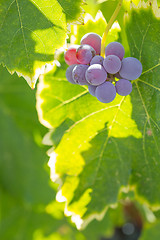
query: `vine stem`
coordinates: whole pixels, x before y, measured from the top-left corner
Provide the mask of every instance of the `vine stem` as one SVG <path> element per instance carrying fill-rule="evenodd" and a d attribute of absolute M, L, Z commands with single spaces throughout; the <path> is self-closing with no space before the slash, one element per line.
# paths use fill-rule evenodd
<path fill-rule="evenodd" d="M 123 0 L 119 0 L 119 2 L 113 14 L 108 23 L 102 38 L 101 45 L 101 56 L 104 57 L 105 55 L 105 44 L 107 36 L 109 31 L 112 26 L 112 25 L 114 22 L 121 8 Z"/>

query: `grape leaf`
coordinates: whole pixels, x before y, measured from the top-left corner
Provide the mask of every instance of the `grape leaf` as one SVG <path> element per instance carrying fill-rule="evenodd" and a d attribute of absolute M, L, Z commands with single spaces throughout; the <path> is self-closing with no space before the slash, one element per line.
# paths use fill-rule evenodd
<path fill-rule="evenodd" d="M 2 0 L 0 3 L 0 63 L 6 66 L 12 74 L 15 70 L 20 76 L 22 75 L 27 81 L 31 87 L 34 87 L 36 81 L 39 75 L 43 70 L 45 63 L 53 61 L 54 57 L 54 53 L 55 49 L 63 46 L 65 42 L 66 35 L 65 31 L 66 27 L 65 15 L 62 11 L 62 9 L 57 0 L 48 0 L 44 2 L 43 0 L 20 0 Z"/>
<path fill-rule="evenodd" d="M 83 227 L 94 218 L 101 219 L 109 206 L 117 202 L 119 192 L 130 183 L 130 186 L 136 190 L 138 200 L 143 198 L 149 204 L 153 206 L 159 206 L 160 193 L 158 184 L 160 177 L 159 167 L 160 151 L 159 140 L 160 136 L 159 131 L 159 121 L 160 117 L 159 104 L 159 88 L 158 84 L 159 78 L 159 53 L 160 41 L 158 32 L 160 20 L 155 17 L 151 6 L 144 6 L 131 10 L 128 21 L 126 21 L 126 32 L 129 42 L 131 55 L 138 58 L 142 61 L 143 69 L 143 73 L 140 79 L 133 81 L 133 91 L 130 96 L 124 97 L 117 96 L 115 100 L 109 104 L 102 104 L 88 94 L 86 89 L 81 86 L 73 86 L 65 80 L 64 75 L 52 72 L 45 76 L 39 88 L 39 110 L 41 122 L 52 128 L 60 127 L 50 133 L 50 142 L 56 143 L 49 153 L 50 155 L 51 176 L 53 180 L 60 178 L 62 183 L 61 189 L 57 196 L 58 200 L 66 199 L 67 202 L 65 214 L 72 215 L 72 220 L 75 221 L 78 227 Z M 60 132 L 60 138 L 52 141 L 55 136 L 55 131 Z M 154 45 L 150 44 L 154 40 Z"/>
<path fill-rule="evenodd" d="M 137 128 L 135 121 L 131 120 L 132 107 L 129 96 L 128 98 L 117 97 L 113 104 L 103 104 L 98 101 L 87 93 L 86 89 L 80 86 L 73 86 L 61 78 L 49 74 L 45 76 L 43 84 L 41 81 L 39 88 L 42 89 L 42 83 L 44 88 L 40 95 L 44 101 L 41 106 L 44 115 L 39 118 L 49 122 L 52 127 L 57 127 L 59 123 L 62 123 L 58 129 L 49 136 L 50 140 L 56 136 L 57 132 L 61 132 L 62 139 L 57 141 L 55 145 L 55 151 L 57 155 L 56 162 L 56 176 L 52 171 L 54 156 L 54 151 L 50 152 L 51 177 L 55 180 L 58 175 L 64 182 L 62 188 L 62 195 L 71 203 L 67 206 L 68 211 L 72 211 L 81 216 L 85 214 L 86 219 L 91 214 L 104 210 L 106 203 L 115 204 L 120 187 L 128 184 L 131 168 L 131 159 L 128 159 L 128 154 L 130 154 L 132 149 L 131 143 L 133 137 L 138 139 L 142 136 Z M 60 192 L 56 198 L 60 200 Z M 129 139 L 126 137 L 133 136 Z M 125 126 L 122 125 L 125 121 Z M 87 204 L 87 213 L 86 211 Z"/>
<path fill-rule="evenodd" d="M 97 2 L 97 0 L 86 0 L 86 4 L 83 6 L 83 10 L 84 9 L 86 13 L 89 13 L 94 19 L 96 15 L 98 10 L 99 10 L 99 6 Z"/>
<path fill-rule="evenodd" d="M 137 128 L 135 122 L 131 118 L 132 106 L 130 101 L 130 97 L 125 98 L 121 97 L 117 97 L 113 104 L 106 105 L 99 102 L 89 94 L 87 90 L 82 86 L 75 86 L 68 83 L 64 77 L 65 75 L 66 65 L 64 63 L 60 69 L 54 70 L 45 76 L 39 85 L 39 89 L 44 89 L 39 93 L 40 97 L 39 102 L 44 102 L 37 107 L 40 108 L 39 113 L 40 120 L 53 128 L 59 127 L 45 139 L 48 143 L 48 137 L 51 137 L 50 141 L 55 144 L 57 157 L 56 162 L 56 172 L 64 181 L 62 188 L 62 194 L 68 201 L 67 211 L 74 212 L 81 217 L 85 214 L 86 219 L 90 216 L 94 206 L 94 212 L 106 211 L 106 203 L 115 203 L 121 185 L 127 185 L 130 174 L 131 161 L 125 162 L 119 155 L 118 143 L 113 139 L 116 137 L 124 138 L 132 135 L 136 138 L 140 138 L 141 134 Z M 100 18 L 95 23 L 89 22 L 83 31 L 77 31 L 81 33 L 99 25 Z M 113 189 L 113 182 L 108 182 L 112 175 L 114 170 L 118 179 L 114 184 Z M 128 141 L 121 143 L 122 150 L 125 146 L 128 147 Z M 96 197 L 96 194 L 100 196 L 106 192 L 106 197 L 101 199 Z M 108 163 L 105 159 L 109 145 L 110 150 L 108 154 Z M 112 156 L 115 160 L 114 167 L 109 162 L 112 162 Z M 116 165 L 122 164 L 121 168 L 115 170 Z M 122 129 L 124 119 L 126 123 L 125 129 Z M 112 149 L 116 148 L 115 155 L 112 154 Z M 51 151 L 51 159 L 54 158 L 54 153 Z M 99 184 L 107 187 L 105 189 L 99 186 Z M 93 191 L 91 199 L 88 194 Z M 101 160 L 103 165 L 104 172 L 101 168 Z M 89 202 L 88 209 L 86 213 L 86 206 Z M 105 151 L 105 145 L 107 145 L 107 149 Z M 114 34 L 115 38 L 119 35 Z M 94 188 L 94 182 L 97 183 Z M 128 152 L 125 153 L 127 158 Z M 75 189 L 78 185 L 78 190 Z M 109 138 L 109 136 L 114 138 Z M 103 213 L 101 217 L 105 214 Z"/>
<path fill-rule="evenodd" d="M 61 6 L 63 10 L 63 11 L 66 15 L 67 22 L 72 22 L 76 20 L 77 21 L 81 22 L 83 21 L 83 17 L 82 16 L 83 10 L 81 6 L 85 3 L 85 0 L 73 0 L 75 1 L 69 0 L 57 0 Z"/>
<path fill-rule="evenodd" d="M 132 103 L 133 105 L 133 111 L 132 118 L 136 121 L 138 128 L 142 133 L 142 141 L 137 147 L 137 152 L 133 162 L 131 184 L 135 185 L 137 193 L 140 197 L 155 207 L 160 205 L 160 193 L 158 184 L 160 177 L 159 165 L 160 153 L 160 127 L 159 129 L 160 121 L 160 113 L 159 109 L 160 99 L 159 77 L 160 71 L 159 63 L 160 55 L 158 50 L 160 46 L 159 26 L 160 22 L 160 18 L 158 18 L 152 13 L 157 11 L 157 15 L 159 12 L 155 5 L 149 5 L 148 3 L 140 8 L 133 8 L 131 17 L 126 22 L 126 29 L 131 55 L 137 58 L 142 62 L 143 68 L 143 72 L 140 78 L 135 83 L 135 91 L 133 91 Z"/>

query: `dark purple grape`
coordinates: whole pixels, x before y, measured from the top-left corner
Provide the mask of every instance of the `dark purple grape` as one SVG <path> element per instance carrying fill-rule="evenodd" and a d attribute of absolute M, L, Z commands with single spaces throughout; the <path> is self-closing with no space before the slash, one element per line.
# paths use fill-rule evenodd
<path fill-rule="evenodd" d="M 103 65 L 106 71 L 111 74 L 115 74 L 116 73 L 120 70 L 121 66 L 121 62 L 119 58 L 120 57 L 118 57 L 114 55 L 110 55 L 106 57 L 103 62 Z"/>
<path fill-rule="evenodd" d="M 136 79 L 141 75 L 142 71 L 142 66 L 141 62 L 137 59 L 133 57 L 127 57 L 122 60 L 122 65 L 120 70 L 119 73 L 122 77 L 123 78 L 129 80 L 134 80 Z"/>
<path fill-rule="evenodd" d="M 113 101 L 116 96 L 116 89 L 114 85 L 110 82 L 104 82 L 104 83 L 98 86 L 97 87 L 95 93 L 96 96 L 99 101 L 103 103 L 108 103 Z"/>
<path fill-rule="evenodd" d="M 124 96 L 126 96 L 130 94 L 132 90 L 132 83 L 129 81 L 125 79 L 119 79 L 121 80 L 117 81 L 115 87 L 116 87 L 116 91 L 119 95 Z"/>
<path fill-rule="evenodd" d="M 82 37 L 81 42 L 81 44 L 87 44 L 94 48 L 96 52 L 97 55 L 99 55 L 101 51 L 101 40 L 102 40 L 100 36 L 98 34 L 91 32 L 86 34 Z"/>
<path fill-rule="evenodd" d="M 87 80 L 89 84 L 97 86 L 98 85 L 102 84 L 107 78 L 107 73 L 103 67 L 102 65 L 98 64 L 92 64 L 94 65 L 90 65 L 87 70 L 85 76 L 86 76 L 86 80 Z"/>
<path fill-rule="evenodd" d="M 119 60 L 122 60 L 124 56 L 125 52 L 124 48 L 122 44 L 118 42 L 112 42 L 108 44 L 105 49 L 105 54 L 106 56 L 111 55 L 115 55 L 121 59 Z"/>
<path fill-rule="evenodd" d="M 88 85 L 88 81 L 87 83 L 85 76 L 85 73 L 89 66 L 88 65 L 78 64 L 80 65 L 76 65 L 73 69 L 72 74 L 73 79 L 77 84 L 82 85 Z"/>
<path fill-rule="evenodd" d="M 65 61 L 68 65 L 79 64 L 79 62 L 77 60 L 76 56 L 76 52 L 79 46 L 80 45 L 73 45 L 72 47 L 71 45 L 65 53 L 64 56 Z"/>
<path fill-rule="evenodd" d="M 73 68 L 77 65 L 76 64 L 72 64 L 74 65 L 71 65 L 67 68 L 66 73 L 66 77 L 69 82 L 73 84 L 77 84 L 76 83 L 73 78 L 72 75 Z"/>

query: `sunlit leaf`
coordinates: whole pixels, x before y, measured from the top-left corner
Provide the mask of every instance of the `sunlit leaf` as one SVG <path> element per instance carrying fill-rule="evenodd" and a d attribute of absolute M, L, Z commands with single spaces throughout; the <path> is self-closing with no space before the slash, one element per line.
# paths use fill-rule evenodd
<path fill-rule="evenodd" d="M 160 151 L 159 153 L 160 145 L 159 122 L 160 118 L 159 103 L 159 51 L 160 44 L 159 28 L 160 20 L 153 15 L 152 6 L 146 5 L 132 10 L 125 25 L 130 48 L 131 56 L 136 57 L 142 62 L 143 68 L 142 76 L 137 80 L 133 82 L 133 90 L 130 96 L 124 97 L 117 96 L 115 100 L 109 104 L 103 104 L 99 102 L 87 92 L 86 88 L 68 83 L 64 77 L 54 71 L 45 76 L 41 82 L 39 89 L 39 115 L 42 123 L 47 123 L 50 128 L 58 127 L 47 136 L 45 143 L 49 140 L 53 142 L 55 148 L 49 151 L 50 158 L 51 176 L 54 181 L 60 178 L 63 184 L 57 196 L 58 201 L 67 200 L 67 207 L 65 213 L 72 216 L 72 220 L 76 223 L 78 227 L 83 227 L 94 218 L 100 219 L 103 217 L 109 206 L 116 203 L 120 192 L 123 191 L 123 187 L 133 186 L 137 193 L 137 197 L 142 198 L 153 206 L 159 206 L 160 193 L 158 184 L 160 175 L 159 167 Z M 55 139 L 56 133 L 60 133 L 60 138 Z M 154 40 L 154 45 L 149 44 Z"/>
<path fill-rule="evenodd" d="M 0 63 L 6 66 L 10 72 L 16 71 L 19 75 L 24 77 L 32 88 L 33 88 L 37 79 L 39 75 L 43 70 L 45 63 L 53 61 L 54 57 L 54 50 L 64 45 L 66 35 L 65 31 L 66 27 L 65 15 L 59 3 L 55 0 L 46 0 L 48 1 L 37 0 L 32 1 L 26 0 L 2 0 L 0 3 Z"/>

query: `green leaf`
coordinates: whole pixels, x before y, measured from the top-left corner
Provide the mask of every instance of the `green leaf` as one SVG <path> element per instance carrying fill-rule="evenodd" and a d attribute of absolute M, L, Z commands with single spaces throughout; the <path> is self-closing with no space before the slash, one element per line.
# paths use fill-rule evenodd
<path fill-rule="evenodd" d="M 133 137 L 138 139 L 141 138 L 141 134 L 137 128 L 135 121 L 131 120 L 132 107 L 129 96 L 128 98 L 117 97 L 113 104 L 103 104 L 99 102 L 94 98 L 88 94 L 84 88 L 80 86 L 73 86 L 60 78 L 56 80 L 56 77 L 50 75 L 45 77 L 43 85 L 44 88 L 40 96 L 44 101 L 41 107 L 43 110 L 43 119 L 48 121 L 50 125 L 56 127 L 58 123 L 62 123 L 60 132 L 65 133 L 55 150 L 57 155 L 56 162 L 56 173 L 64 182 L 62 188 L 62 194 L 68 201 L 68 210 L 87 219 L 94 214 L 96 218 L 96 212 L 107 211 L 106 205 L 112 204 L 116 202 L 120 187 L 128 184 L 131 168 L 131 159 L 127 157 L 131 152 L 132 148 L 131 143 Z M 50 152 L 51 159 L 50 160 L 51 171 L 54 166 L 54 152 Z M 55 98 L 59 89 L 58 98 L 60 95 L 62 102 Z M 54 131 L 49 137 L 52 139 L 57 134 Z M 51 173 L 52 178 L 56 181 L 56 175 Z M 58 200 L 61 200 L 61 191 L 58 195 Z M 122 125 L 125 121 L 125 126 Z M 103 213 L 101 217 L 105 214 Z"/>
<path fill-rule="evenodd" d="M 52 127 L 59 127 L 45 137 L 44 143 L 48 143 L 48 137 L 51 142 L 55 144 L 57 157 L 56 162 L 56 174 L 63 179 L 64 183 L 57 197 L 61 202 L 61 194 L 68 200 L 67 214 L 73 211 L 76 215 L 76 223 L 80 226 L 81 222 L 78 223 L 77 216 L 84 217 L 87 223 L 90 215 L 93 219 L 93 215 L 98 218 L 102 218 L 109 205 L 116 202 L 119 190 L 122 185 L 127 185 L 130 174 L 131 161 L 126 162 L 121 156 L 119 148 L 123 150 L 129 146 L 128 141 L 122 143 L 121 139 L 132 135 L 136 138 L 140 138 L 141 134 L 137 128 L 135 122 L 131 119 L 132 107 L 129 97 L 125 98 L 117 96 L 116 100 L 110 104 L 103 104 L 99 102 L 89 94 L 87 90 L 82 86 L 71 85 L 63 77 L 67 66 L 63 64 L 61 68 L 46 75 L 40 84 L 38 89 L 44 89 L 39 93 L 40 97 L 39 101 L 44 103 L 40 104 L 39 116 L 44 125 Z M 96 22 L 89 21 L 81 32 L 87 31 L 99 25 L 99 21 L 104 21 L 100 19 Z M 52 171 L 52 159 L 54 162 L 54 152 L 50 152 L 51 158 L 50 163 Z M 110 181 L 113 175 L 119 178 L 115 181 Z M 100 216 L 96 216 L 96 212 L 103 212 Z M 124 120 L 126 122 L 126 126 L 122 128 Z M 116 169 L 116 165 L 121 165 L 121 168 Z M 55 179 L 57 175 L 50 175 Z M 111 150 L 116 149 L 113 154 Z M 130 148 L 126 154 L 126 159 Z M 103 196 L 98 199 L 97 196 Z M 120 139 L 115 140 L 118 136 Z M 114 166 L 112 163 L 114 158 Z"/>
<path fill-rule="evenodd" d="M 66 15 L 67 22 L 79 21 L 81 22 L 83 21 L 83 17 L 82 16 L 83 10 L 81 6 L 86 1 L 84 0 L 57 0 L 61 6 L 63 10 L 63 11 Z"/>
<path fill-rule="evenodd" d="M 91 16 L 95 18 L 96 15 L 98 10 L 99 10 L 99 6 L 97 2 L 97 0 L 86 0 L 86 5 L 83 6 L 83 8 L 87 14 L 88 13 L 92 15 Z"/>
<path fill-rule="evenodd" d="M 65 80 L 64 75 L 53 71 L 45 76 L 39 87 L 38 102 L 39 115 L 42 123 L 51 128 L 57 128 L 45 137 L 45 143 L 53 142 L 54 146 L 49 152 L 50 158 L 51 176 L 54 181 L 60 178 L 62 182 L 62 186 L 56 198 L 61 201 L 65 198 L 67 205 L 65 213 L 72 216 L 72 220 L 76 223 L 78 227 L 83 227 L 94 218 L 101 219 L 109 207 L 117 202 L 119 193 L 126 187 L 132 187 L 136 192 L 136 198 L 145 200 L 149 204 L 156 207 L 160 205 L 159 198 L 160 200 L 159 182 L 160 176 L 159 166 L 160 152 L 160 144 L 159 123 L 160 119 L 159 102 L 159 89 L 158 85 L 159 77 L 159 61 L 160 57 L 159 52 L 160 45 L 159 28 L 160 20 L 154 16 L 151 6 L 133 9 L 132 10 L 125 25 L 131 53 L 131 56 L 139 58 L 143 66 L 143 73 L 139 80 L 133 81 L 133 90 L 130 96 L 125 97 L 121 97 L 117 95 L 115 100 L 109 104 L 103 104 L 99 102 L 87 92 L 86 87 L 80 86 L 72 85 Z M 60 137 L 55 136 L 56 130 Z M 65 70 L 64 65 L 61 71 Z M 154 45 L 150 44 L 154 41 Z"/>
<path fill-rule="evenodd" d="M 136 122 L 142 134 L 142 141 L 137 147 L 136 156 L 133 162 L 131 184 L 135 185 L 137 193 L 140 197 L 155 207 L 160 206 L 160 196 L 159 185 L 160 173 L 159 169 L 160 149 L 160 113 L 159 109 L 160 99 L 160 90 L 159 85 L 160 77 L 160 62 L 159 64 L 160 54 L 158 50 L 160 46 L 160 41 L 159 30 L 160 18 L 156 18 L 153 12 L 159 13 L 159 10 L 155 6 L 144 4 L 144 7 L 132 9 L 131 15 L 128 20 L 128 22 L 126 17 L 126 30 L 131 53 L 131 56 L 138 58 L 142 62 L 143 68 L 143 72 L 140 78 L 135 83 L 135 88 L 132 99 L 133 109 L 132 117 Z"/>
<path fill-rule="evenodd" d="M 0 63 L 4 64 L 12 74 L 15 70 L 19 75 L 24 77 L 32 88 L 33 88 L 40 73 L 43 72 L 44 66 L 46 62 L 52 62 L 54 58 L 54 51 L 58 48 L 63 46 L 65 42 L 66 35 L 65 31 L 66 27 L 65 14 L 64 14 L 60 5 L 56 0 L 48 0 L 44 2 L 43 0 L 36 0 L 32 1 L 26 0 L 2 0 L 0 3 Z"/>

